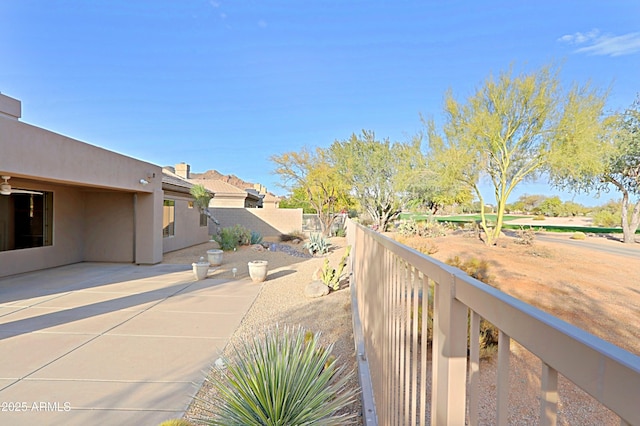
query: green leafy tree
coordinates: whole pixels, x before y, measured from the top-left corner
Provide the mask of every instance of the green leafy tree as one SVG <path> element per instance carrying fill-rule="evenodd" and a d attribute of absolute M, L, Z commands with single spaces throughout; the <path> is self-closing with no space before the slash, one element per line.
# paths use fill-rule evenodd
<path fill-rule="evenodd" d="M 409 193 L 407 189 L 410 181 L 415 177 L 414 172 L 423 162 L 420 146 L 420 138 L 416 138 L 410 143 L 392 143 L 388 140 L 381 141 L 376 139 L 374 132 L 370 131 L 363 131 L 361 135 L 354 134 L 347 140 L 334 142 L 329 149 L 330 155 L 337 170 L 351 189 L 353 196 L 381 231 L 385 230 L 388 224 L 400 214 L 403 204 L 407 200 Z"/>
<path fill-rule="evenodd" d="M 507 199 L 515 188 L 524 181 L 536 179 L 539 175 L 553 167 L 563 166 L 569 172 L 573 163 L 579 162 L 584 151 L 597 150 L 601 131 L 601 113 L 604 103 L 604 97 L 587 87 L 574 87 L 567 93 L 561 90 L 557 71 L 547 66 L 540 70 L 529 74 L 513 75 L 512 70 L 500 74 L 497 78 L 491 77 L 464 103 L 458 102 L 451 93 L 447 94 L 444 107 L 446 118 L 442 132 L 436 132 L 433 120 L 427 122 L 430 156 L 434 163 L 439 165 L 437 170 L 445 185 L 458 181 L 468 186 L 480 202 L 481 226 L 484 232 L 484 240 L 487 245 L 494 245 L 500 236 Z M 492 228 L 487 221 L 485 203 L 479 183 L 483 177 L 489 177 L 495 198 L 496 222 Z M 555 151 L 561 151 L 572 155 L 551 157 Z"/>
<path fill-rule="evenodd" d="M 310 206 L 307 200 L 307 193 L 304 188 L 300 187 L 295 187 L 291 189 L 291 193 L 286 196 L 281 198 L 279 205 L 280 208 L 302 208 L 304 214 L 316 214 L 317 212 L 314 208 Z"/>
<path fill-rule="evenodd" d="M 473 200 L 473 196 L 469 188 L 456 182 L 451 182 L 453 185 L 444 186 L 439 177 L 426 163 L 423 168 L 416 170 L 414 175 L 415 179 L 410 180 L 407 186 L 409 197 L 407 206 L 412 209 L 427 209 L 431 214 L 435 215 L 440 210 L 447 206 L 462 205 L 470 204 Z"/>
<path fill-rule="evenodd" d="M 606 192 L 612 187 L 622 194 L 619 211 L 624 243 L 635 243 L 635 234 L 640 224 L 640 96 L 630 107 L 620 114 L 615 114 L 607 120 L 608 133 L 601 140 L 601 149 L 591 153 L 577 169 L 571 170 L 561 169 L 553 175 L 553 182 L 558 186 L 571 189 L 577 192 L 586 191 Z"/>
<path fill-rule="evenodd" d="M 328 235 L 335 215 L 345 208 L 349 207 L 349 188 L 344 180 L 339 175 L 334 165 L 330 162 L 326 152 L 319 148 L 314 151 L 304 148 L 299 152 L 290 152 L 279 155 L 275 155 L 270 158 L 276 165 L 274 173 L 280 176 L 284 188 L 292 192 L 293 196 L 297 197 L 296 201 L 305 203 L 319 215 L 323 235 Z"/>
<path fill-rule="evenodd" d="M 562 214 L 562 209 L 563 203 L 558 196 L 553 196 L 546 199 L 540 203 L 539 208 L 540 212 L 546 216 L 550 216 L 557 217 Z"/>

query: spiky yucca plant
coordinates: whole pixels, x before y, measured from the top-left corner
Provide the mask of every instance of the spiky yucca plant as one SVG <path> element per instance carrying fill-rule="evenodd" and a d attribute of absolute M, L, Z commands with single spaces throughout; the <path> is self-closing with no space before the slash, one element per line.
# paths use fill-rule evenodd
<path fill-rule="evenodd" d="M 340 410 L 355 400 L 355 391 L 347 388 L 347 383 L 353 372 L 346 373 L 344 366 L 339 368 L 335 358 L 331 353 L 334 345 L 324 347 L 318 344 L 319 335 L 306 333 L 301 327 L 293 328 L 276 326 L 267 330 L 264 338 L 256 337 L 236 348 L 235 360 L 225 360 L 227 372 L 213 371 L 208 377 L 216 392 L 210 401 L 203 401 L 209 404 L 213 417 L 205 421 L 211 425 L 343 425 L 353 418 L 353 414 L 336 414 Z"/>

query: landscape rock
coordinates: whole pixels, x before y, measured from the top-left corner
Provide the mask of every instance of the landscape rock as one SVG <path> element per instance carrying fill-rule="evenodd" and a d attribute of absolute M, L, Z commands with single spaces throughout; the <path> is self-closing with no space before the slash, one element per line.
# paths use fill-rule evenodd
<path fill-rule="evenodd" d="M 329 293 L 329 287 L 325 285 L 322 281 L 317 280 L 309 283 L 305 288 L 304 292 L 305 296 L 311 298 L 315 298 L 325 296 Z"/>

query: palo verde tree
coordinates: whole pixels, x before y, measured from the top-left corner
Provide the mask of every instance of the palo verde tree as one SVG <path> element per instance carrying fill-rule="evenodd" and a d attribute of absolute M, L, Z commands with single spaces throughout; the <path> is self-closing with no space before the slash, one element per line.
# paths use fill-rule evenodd
<path fill-rule="evenodd" d="M 409 194 L 407 205 L 410 208 L 419 208 L 426 209 L 434 216 L 439 210 L 447 206 L 462 205 L 469 205 L 473 200 L 473 196 L 469 188 L 458 181 L 453 181 L 443 182 L 436 171 L 438 167 L 434 168 L 426 164 L 423 164 L 414 171 L 413 178 L 408 182 L 407 187 Z"/>
<path fill-rule="evenodd" d="M 510 70 L 495 77 L 489 77 L 481 87 L 463 103 L 456 100 L 450 92 L 446 96 L 444 108 L 446 121 L 441 132 L 436 131 L 433 120 L 426 121 L 430 152 L 430 161 L 444 183 L 460 182 L 468 186 L 480 202 L 481 226 L 484 233 L 484 242 L 488 245 L 494 245 L 500 235 L 507 200 L 514 189 L 522 182 L 534 179 L 551 168 L 550 154 L 558 150 L 573 154 L 562 157 L 565 164 L 580 162 L 585 151 L 598 150 L 599 136 L 601 132 L 601 113 L 605 102 L 604 97 L 588 87 L 573 87 L 567 94 L 560 88 L 558 70 L 548 66 L 535 72 L 516 75 Z M 497 217 L 494 227 L 490 225 L 485 214 L 485 201 L 480 190 L 480 180 L 486 177 L 491 183 L 496 203 Z"/>
<path fill-rule="evenodd" d="M 271 156 L 270 160 L 276 164 L 275 174 L 279 175 L 282 182 L 281 186 L 289 191 L 296 198 L 296 202 L 305 204 L 312 208 L 319 216 L 322 232 L 326 236 L 330 231 L 336 213 L 349 206 L 349 189 L 339 175 L 324 150 L 317 148 L 313 152 L 304 147 L 300 152 L 292 152 Z"/>
<path fill-rule="evenodd" d="M 600 149 L 592 152 L 587 161 L 576 165 L 577 169 L 557 168 L 552 176 L 552 180 L 557 186 L 576 191 L 595 191 L 599 193 L 606 191 L 612 186 L 622 194 L 621 209 L 621 223 L 624 243 L 634 243 L 636 231 L 640 225 L 640 96 L 630 107 L 620 114 L 615 114 L 607 119 L 607 133 L 601 138 Z M 566 152 L 558 152 L 558 156 L 566 155 Z"/>
<path fill-rule="evenodd" d="M 413 176 L 413 171 L 423 162 L 420 146 L 421 142 L 420 138 L 416 138 L 410 143 L 391 143 L 388 139 L 381 141 L 376 139 L 374 132 L 370 131 L 363 131 L 361 135 L 354 134 L 347 140 L 334 142 L 329 149 L 331 159 L 340 175 L 344 179 L 358 203 L 368 214 L 380 231 L 384 231 L 389 223 L 399 215 L 408 195 L 407 187 L 410 180 Z"/>

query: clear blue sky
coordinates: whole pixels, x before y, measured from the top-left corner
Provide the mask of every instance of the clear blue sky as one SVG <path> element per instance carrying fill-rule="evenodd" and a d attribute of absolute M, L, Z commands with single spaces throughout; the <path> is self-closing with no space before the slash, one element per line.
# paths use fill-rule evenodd
<path fill-rule="evenodd" d="M 0 92 L 23 101 L 23 121 L 99 146 L 160 165 L 188 162 L 195 173 L 213 169 L 262 184 L 281 195 L 269 156 L 306 147 L 325 146 L 366 129 L 393 141 L 407 141 L 422 128 L 419 114 L 440 119 L 443 96 L 448 89 L 463 100 L 490 75 L 514 66 L 520 70 L 534 69 L 553 61 L 561 63 L 563 84 L 591 82 L 604 89 L 611 87 L 607 108 L 612 111 L 628 108 L 640 90 L 640 1 L 568 1 L 369 1 L 323 0 L 315 1 L 163 0 L 1 0 L 0 5 Z M 518 193 L 547 193 L 546 185 L 522 187 Z M 578 202 L 599 204 L 579 197 Z"/>

